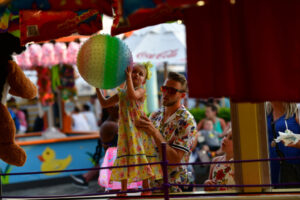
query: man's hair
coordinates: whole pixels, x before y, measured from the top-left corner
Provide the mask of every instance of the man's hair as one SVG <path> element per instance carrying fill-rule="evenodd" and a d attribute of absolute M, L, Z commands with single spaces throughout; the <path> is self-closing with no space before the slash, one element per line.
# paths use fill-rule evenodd
<path fill-rule="evenodd" d="M 174 72 L 169 72 L 168 75 L 168 79 L 171 80 L 175 81 L 180 82 L 182 87 L 181 91 L 186 92 L 188 92 L 187 81 L 184 75 Z"/>

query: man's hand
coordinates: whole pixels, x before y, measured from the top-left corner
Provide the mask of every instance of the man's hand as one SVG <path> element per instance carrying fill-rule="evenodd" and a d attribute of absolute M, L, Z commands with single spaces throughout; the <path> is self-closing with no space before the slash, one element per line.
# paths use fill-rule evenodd
<path fill-rule="evenodd" d="M 167 142 L 164 137 L 160 133 L 158 129 L 156 129 L 152 122 L 149 118 L 145 116 L 141 116 L 140 119 L 136 120 L 135 123 L 136 127 L 141 130 L 153 137 L 154 140 L 156 145 L 157 146 L 160 153 L 162 153 L 161 144 L 163 143 L 167 143 Z M 174 148 L 167 144 L 167 150 L 166 148 L 167 158 L 170 163 L 180 163 L 185 153 L 185 151 L 177 149 Z"/>
<path fill-rule="evenodd" d="M 153 124 L 149 118 L 145 116 L 141 116 L 139 119 L 135 120 L 135 124 L 137 128 L 143 131 L 152 136 L 156 133 L 157 129 L 155 128 Z"/>

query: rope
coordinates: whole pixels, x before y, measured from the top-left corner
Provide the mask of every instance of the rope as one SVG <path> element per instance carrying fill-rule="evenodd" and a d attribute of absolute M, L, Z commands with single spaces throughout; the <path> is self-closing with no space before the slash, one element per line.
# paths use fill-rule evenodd
<path fill-rule="evenodd" d="M 168 166 L 172 166 L 187 165 L 202 165 L 219 164 L 225 164 L 236 163 L 253 162 L 261 162 L 272 161 L 289 160 L 299 160 L 300 158 L 300 156 L 296 156 L 298 157 L 294 157 L 276 158 L 258 159 L 240 160 L 221 161 L 211 162 L 204 162 L 186 163 L 176 163 L 168 164 Z"/>
<path fill-rule="evenodd" d="M 170 186 L 184 186 L 201 187 L 264 187 L 281 186 L 299 186 L 300 184 L 300 183 L 282 183 L 280 184 L 244 184 L 236 185 L 230 184 L 232 185 L 220 184 L 207 185 L 203 184 L 170 184 Z"/>
<path fill-rule="evenodd" d="M 123 191 L 109 192 L 99 193 L 83 194 L 71 195 L 49 196 L 1 196 L 1 198 L 23 198 L 38 199 L 61 198 L 83 199 L 116 198 L 115 196 L 107 196 L 107 195 L 127 193 L 134 193 L 148 191 L 152 191 L 159 190 L 164 191 L 164 195 L 150 195 L 146 197 L 144 196 L 134 196 L 134 197 L 135 199 L 153 197 L 163 197 L 168 200 L 170 196 L 177 197 L 182 195 L 169 195 L 168 189 L 170 186 L 205 187 L 234 187 L 238 188 L 243 187 L 262 187 L 285 186 L 299 186 L 300 183 L 292 183 L 270 184 L 257 184 L 223 185 L 217 184 L 213 185 L 195 184 L 170 184 L 168 181 L 167 166 L 190 165 L 198 165 L 219 164 L 232 163 L 255 162 L 277 161 L 284 160 L 299 160 L 300 157 L 278 158 L 259 159 L 239 160 L 226 161 L 210 162 L 183 163 L 168 164 L 168 162 L 166 159 L 166 150 L 165 143 L 162 147 L 164 154 L 162 162 L 146 163 L 142 164 L 128 165 L 119 166 L 103 167 L 87 168 L 79 169 L 63 170 L 31 172 L 13 173 L 6 173 L 8 174 L 1 173 L 0 176 L 13 175 L 40 174 L 46 173 L 69 172 L 81 171 L 96 170 L 109 169 L 116 168 L 131 167 L 149 165 L 154 165 L 161 164 L 164 169 L 164 181 L 163 186 L 158 188 L 142 189 L 131 191 Z M 118 195 L 117 199 L 126 198 L 132 198 L 133 196 L 128 197 L 119 197 Z M 183 195 L 186 196 L 192 196 L 190 195 Z M 98 196 L 106 195 L 102 197 Z M 96 195 L 97 197 L 91 197 Z"/>
<path fill-rule="evenodd" d="M 147 163 L 141 164 L 129 165 L 115 166 L 107 167 L 103 167 L 85 168 L 79 169 L 61 170 L 45 171 L 31 172 L 27 172 L 9 173 L 0 173 L 0 176 L 13 175 L 20 175 L 37 174 L 51 173 L 64 172 L 71 172 L 82 171 L 99 170 L 107 169 L 129 167 L 142 166 L 147 165 L 151 165 L 162 164 L 162 162 L 154 162 L 152 163 Z"/>
<path fill-rule="evenodd" d="M 27 198 L 34 199 L 40 199 L 38 200 L 44 199 L 55 198 L 59 198 L 78 197 L 83 197 L 81 198 L 75 198 L 78 199 L 88 199 L 85 197 L 90 196 L 98 196 L 94 198 L 99 198 L 99 195 L 107 195 L 102 198 L 112 198 L 117 196 L 107 196 L 108 195 L 116 194 L 131 193 L 143 192 L 150 191 L 162 190 L 162 188 L 151 188 L 149 189 L 142 189 L 131 191 L 119 191 L 111 192 L 93 193 L 85 194 L 67 195 L 60 195 L 42 196 L 0 196 L 3 198 L 12 198 L 29 199 Z M 146 197 L 151 197 L 151 196 L 156 197 L 160 195 L 150 195 Z M 118 198 L 122 198 L 123 197 L 119 197 L 118 195 Z M 140 196 L 137 196 L 133 198 L 135 198 Z M 146 198 L 144 197 L 140 197 L 141 198 Z"/>

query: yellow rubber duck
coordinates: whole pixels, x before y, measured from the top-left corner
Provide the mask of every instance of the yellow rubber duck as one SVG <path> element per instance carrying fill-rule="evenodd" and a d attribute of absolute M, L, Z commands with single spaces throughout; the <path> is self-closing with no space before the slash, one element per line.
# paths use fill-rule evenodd
<path fill-rule="evenodd" d="M 38 157 L 42 163 L 41 167 L 41 171 L 47 171 L 62 170 L 66 169 L 70 163 L 72 159 L 71 155 L 64 159 L 56 159 L 56 154 L 54 150 L 48 147 L 43 151 L 42 155 L 38 156 Z M 45 173 L 45 175 L 55 175 L 61 173 L 59 172 L 55 173 Z"/>

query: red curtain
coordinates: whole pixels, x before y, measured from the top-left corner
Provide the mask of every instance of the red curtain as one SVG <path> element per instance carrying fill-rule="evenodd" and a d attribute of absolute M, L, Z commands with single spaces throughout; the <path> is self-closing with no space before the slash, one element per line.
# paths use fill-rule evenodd
<path fill-rule="evenodd" d="M 184 20 L 186 25 L 187 39 L 188 79 L 191 97 L 200 98 L 217 97 L 228 96 L 234 101 L 246 101 L 255 102 L 271 100 L 288 101 L 300 101 L 300 0 L 236 0 L 235 2 L 227 0 L 209 0 L 205 6 L 191 8 L 185 11 L 184 16 Z"/>
<path fill-rule="evenodd" d="M 182 18 L 182 10 L 187 7 L 195 6 L 198 0 L 140 0 L 136 1 L 130 0 L 113 0 L 113 6 L 115 14 L 113 25 L 111 31 L 111 35 L 116 35 L 134 30 L 161 23 L 177 20 Z"/>

